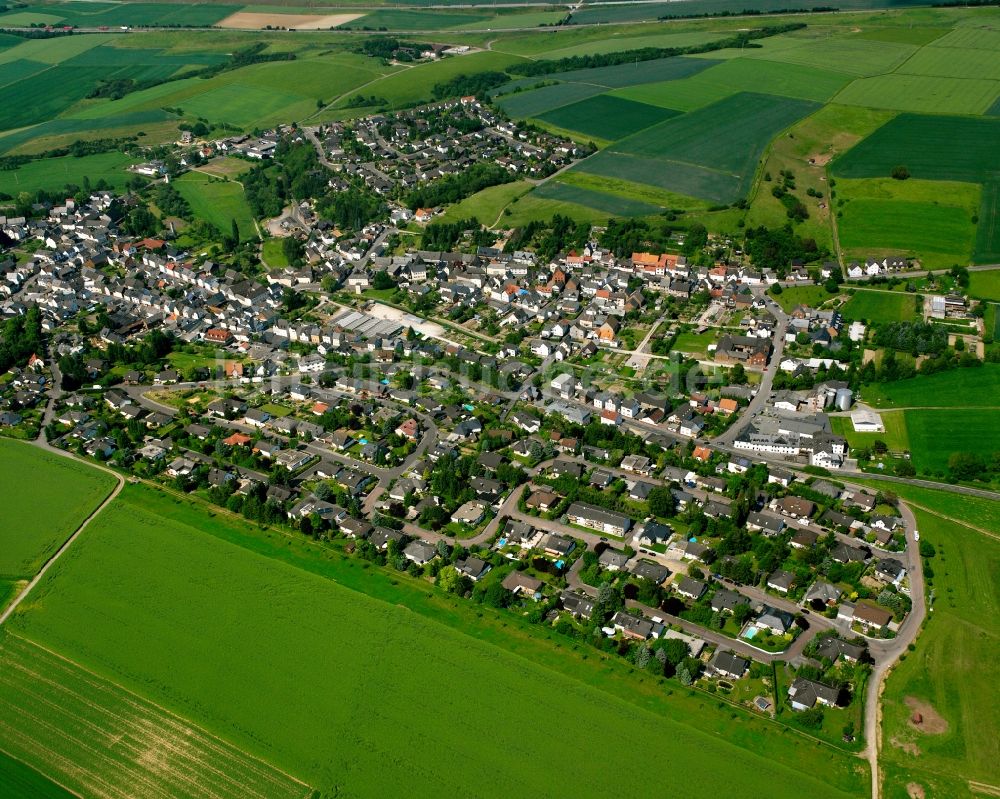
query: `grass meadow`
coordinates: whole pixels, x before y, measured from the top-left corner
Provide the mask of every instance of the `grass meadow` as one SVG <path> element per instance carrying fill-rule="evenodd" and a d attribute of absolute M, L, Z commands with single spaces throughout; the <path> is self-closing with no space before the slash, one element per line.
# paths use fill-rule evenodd
<path fill-rule="evenodd" d="M 609 215 L 631 217 L 652 215 L 660 212 L 663 208 L 642 201 L 581 186 L 558 182 L 550 181 L 535 189 L 533 195 L 541 198 L 568 202 L 585 206 Z"/>
<path fill-rule="evenodd" d="M 830 419 L 834 433 L 846 437 L 852 449 L 857 448 L 869 447 L 876 441 L 881 441 L 887 444 L 889 450 L 896 452 L 906 451 L 910 449 L 908 436 L 903 411 L 888 411 L 880 413 L 885 429 L 885 433 L 868 433 L 856 432 L 849 416 L 831 416 Z"/>
<path fill-rule="evenodd" d="M 981 795 L 971 789 L 970 780 L 996 784 L 996 763 L 1000 761 L 1000 738 L 991 733 L 1000 726 L 1000 701 L 992 683 L 991 670 L 982 668 L 1000 645 L 998 574 L 1000 570 L 1000 542 L 972 529 L 917 509 L 915 513 L 922 540 L 930 542 L 938 551 L 932 560 L 934 601 L 914 650 L 890 672 L 883 697 L 883 738 L 880 758 L 885 770 L 885 796 L 894 799 L 907 799 L 909 784 L 919 785 L 927 796 L 970 797 Z M 914 712 L 913 699 L 929 704 L 946 722 L 946 728 L 936 735 L 917 729 L 909 722 Z M 916 500 L 922 505 L 937 506 L 936 499 L 923 496 Z M 928 492 L 948 500 L 969 501 L 938 491 Z M 962 508 L 952 511 L 957 519 L 969 518 Z M 900 485 L 900 494 L 905 497 L 914 488 Z"/>
<path fill-rule="evenodd" d="M 502 213 L 511 203 L 531 190 L 532 184 L 525 180 L 489 187 L 449 207 L 442 217 L 442 221 L 456 221 L 474 217 L 487 226 L 491 226 L 499 220 L 500 225 L 504 224 Z"/>
<path fill-rule="evenodd" d="M 52 191 L 61 189 L 68 184 L 82 186 L 86 177 L 95 185 L 102 179 L 113 188 L 122 189 L 132 175 L 125 168 L 136 160 L 118 151 L 78 157 L 69 156 L 31 161 L 14 170 L 0 171 L 0 192 L 14 196 L 20 192 L 42 189 Z"/>
<path fill-rule="evenodd" d="M 817 307 L 835 296 L 827 292 L 824 286 L 818 285 L 785 287 L 780 295 L 771 295 L 787 314 L 798 305 L 805 305 L 811 307 Z"/>
<path fill-rule="evenodd" d="M 1000 407 L 1000 365 L 986 362 L 980 367 L 954 369 L 930 375 L 919 375 L 905 380 L 868 385 L 863 388 L 864 401 L 872 406 L 892 408 L 961 407 Z"/>
<path fill-rule="evenodd" d="M 988 300 L 1000 301 L 1000 270 L 993 270 L 982 272 L 970 272 L 970 280 L 968 292 L 973 297 Z"/>
<path fill-rule="evenodd" d="M 15 579 L 33 577 L 51 555 L 76 528 L 109 494 L 114 486 L 114 479 L 99 470 L 26 444 L 0 438 L 0 501 L 4 510 L 3 522 L 0 526 L 0 578 Z"/>
<path fill-rule="evenodd" d="M 199 172 L 188 172 L 173 182 L 174 187 L 188 202 L 195 218 L 203 219 L 213 224 L 224 234 L 228 234 L 233 220 L 237 222 L 243 240 L 257 236 L 253 214 L 246 200 L 243 188 L 238 182 L 214 178 Z"/>
<path fill-rule="evenodd" d="M 26 760 L 54 774 L 66 767 L 45 751 L 55 734 L 69 751 L 88 743 L 75 768 L 108 781 L 152 756 L 159 768 L 143 772 L 158 787 L 183 764 L 181 755 L 199 760 L 202 732 L 218 735 L 219 749 L 193 770 L 248 762 L 272 775 L 278 769 L 324 793 L 376 797 L 400 791 L 414 797 L 465 794 L 470 788 L 462 763 L 474 763 L 491 777 L 476 784 L 479 797 L 545 794 L 553 782 L 552 764 L 568 751 L 578 755 L 558 779 L 567 792 L 591 794 L 624 787 L 639 793 L 682 789 L 692 797 L 720 795 L 736 778 L 750 795 L 848 797 L 863 792 L 868 776 L 855 757 L 790 734 L 741 710 L 717 710 L 715 701 L 632 674 L 625 663 L 524 626 L 516 619 L 433 591 L 405 575 L 394 576 L 313 544 L 206 515 L 207 510 L 142 487 L 130 487 L 48 574 L 30 608 L 16 614 L 4 646 L 28 672 L 68 674 L 57 686 L 5 675 L 5 699 L 24 692 L 72 694 L 55 707 L 14 701 L 13 728 L 0 726 L 0 748 L 32 749 Z M 598 727 L 613 741 L 642 730 L 644 743 L 669 758 L 700 768 L 694 784 L 681 772 L 653 769 L 608 771 L 593 734 Z M 95 742 L 116 740 L 121 720 L 114 715 L 129 692 L 137 694 L 130 712 L 150 721 L 137 727 L 138 744 L 116 748 L 111 761 Z M 170 751 L 173 713 L 192 726 L 193 746 L 179 755 Z M 87 681 L 108 687 L 95 705 L 81 706 L 74 697 Z"/>
<path fill-rule="evenodd" d="M 883 291 L 874 291 L 859 289 L 840 310 L 846 320 L 862 320 L 886 322 L 917 320 L 915 294 L 895 294 Z"/>
<path fill-rule="evenodd" d="M 947 470 L 949 457 L 955 452 L 976 453 L 988 458 L 1000 451 L 1000 409 L 943 408 L 904 410 L 913 464 L 919 472 L 944 474 Z"/>

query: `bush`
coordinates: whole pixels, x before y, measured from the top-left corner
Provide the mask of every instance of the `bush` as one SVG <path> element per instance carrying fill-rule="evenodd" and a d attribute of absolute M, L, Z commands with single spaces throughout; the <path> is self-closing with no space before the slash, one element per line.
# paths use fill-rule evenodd
<path fill-rule="evenodd" d="M 908 168 L 902 165 L 897 165 L 892 169 L 891 176 L 894 179 L 902 181 L 907 180 L 910 176 Z"/>

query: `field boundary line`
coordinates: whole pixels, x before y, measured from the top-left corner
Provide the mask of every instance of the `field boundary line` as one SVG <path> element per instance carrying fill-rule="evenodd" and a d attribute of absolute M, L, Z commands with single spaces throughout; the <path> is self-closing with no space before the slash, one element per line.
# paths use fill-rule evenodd
<path fill-rule="evenodd" d="M 903 498 L 899 500 L 912 507 L 937 517 L 954 523 L 958 525 L 996 540 L 1000 541 L 1000 534 L 995 533 L 967 522 L 959 520 L 940 512 Z"/>
<path fill-rule="evenodd" d="M 71 795 L 84 799 L 83 796 L 67 786 L 64 785 L 53 777 L 45 773 L 6 750 L 0 745 L 0 753 L 11 759 L 23 765 L 39 774 L 46 779 L 64 790 Z"/>
<path fill-rule="evenodd" d="M 195 727 L 204 734 L 206 738 L 245 756 L 248 760 L 262 764 L 295 783 L 306 788 L 311 792 L 313 788 L 305 782 L 268 761 L 254 755 L 216 734 L 203 726 L 132 690 L 116 681 L 98 673 L 75 660 L 48 647 L 29 637 L 8 630 L 7 634 L 11 637 L 43 651 L 55 658 L 81 671 L 98 682 L 104 682 L 123 692 L 132 701 L 138 700 L 139 703 L 145 703 L 161 712 L 176 723 Z"/>
<path fill-rule="evenodd" d="M 104 467 L 94 467 L 114 476 L 117 481 L 116 485 L 104 499 L 82 522 L 65 541 L 57 549 L 22 590 L 0 614 L 0 625 L 4 624 L 17 608 L 27 597 L 54 563 L 64 554 L 87 527 L 120 493 L 125 484 L 125 480 L 120 474 Z M 65 457 L 87 463 L 68 453 L 52 448 L 44 447 L 48 450 L 61 453 Z"/>

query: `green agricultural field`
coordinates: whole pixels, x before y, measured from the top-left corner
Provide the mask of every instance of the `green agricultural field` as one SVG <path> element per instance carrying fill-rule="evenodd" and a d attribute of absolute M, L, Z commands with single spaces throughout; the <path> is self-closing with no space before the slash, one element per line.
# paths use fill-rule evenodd
<path fill-rule="evenodd" d="M 977 78 L 955 78 L 893 73 L 854 81 L 835 97 L 835 101 L 840 104 L 922 113 L 967 114 L 980 114 L 986 112 L 1000 95 L 1000 81 Z"/>
<path fill-rule="evenodd" d="M 552 112 L 565 106 L 571 106 L 579 102 L 603 93 L 603 87 L 579 83 L 561 83 L 502 96 L 496 102 L 511 117 L 521 119 Z"/>
<path fill-rule="evenodd" d="M 970 296 L 982 299 L 1000 301 L 1000 270 L 992 270 L 983 272 L 970 272 L 970 282 L 968 291 Z"/>
<path fill-rule="evenodd" d="M 539 115 L 540 119 L 557 127 L 606 140 L 620 139 L 675 116 L 678 112 L 608 95 L 599 95 Z"/>
<path fill-rule="evenodd" d="M 1000 263 L 1000 178 L 995 178 L 983 184 L 981 194 L 982 200 L 978 216 L 978 222 L 974 256 L 974 262 L 990 264 Z"/>
<path fill-rule="evenodd" d="M 173 182 L 174 186 L 188 202 L 195 218 L 203 219 L 211 223 L 223 233 L 228 235 L 233 219 L 237 222 L 241 239 L 246 240 L 257 236 L 253 214 L 246 200 L 242 186 L 238 182 L 219 180 L 198 172 L 188 172 Z"/>
<path fill-rule="evenodd" d="M 306 796 L 290 779 L 297 778 L 323 793 L 374 797 L 402 791 L 413 797 L 467 793 L 468 779 L 454 763 L 474 763 L 492 776 L 475 788 L 480 797 L 545 794 L 553 771 L 525 765 L 551 762 L 567 751 L 575 751 L 574 767 L 560 774 L 560 788 L 572 793 L 683 791 L 691 797 L 718 796 L 737 778 L 748 795 L 854 797 L 863 794 L 869 776 L 851 754 L 782 732 L 763 719 L 678 689 L 669 692 L 615 660 L 559 648 L 511 616 L 427 590 L 427 584 L 338 557 L 331 549 L 205 514 L 205 508 L 131 485 L 46 576 L 31 606 L 15 615 L 1 648 L 0 699 L 9 710 L 0 729 L 0 748 L 85 790 L 99 780 L 133 789 L 138 771 L 148 791 L 170 795 L 191 766 L 206 782 L 198 796 Z M 609 773 L 592 731 L 600 727 L 610 740 L 623 739 L 639 726 L 647 744 L 665 756 L 702 769 L 693 784 L 684 773 L 651 769 Z M 320 677 L 288 679 L 313 663 Z M 415 693 L 422 695 L 418 727 L 413 727 Z M 170 755 L 168 745 L 181 734 L 186 746 Z M 156 770 L 148 768 L 150 745 L 156 745 Z M 475 714 L 463 711 L 475 696 Z M 53 758 L 52 747 L 70 757 Z"/>
<path fill-rule="evenodd" d="M 505 27 L 496 17 L 484 14 L 434 11 L 422 11 L 402 9 L 379 9 L 339 26 L 342 29 L 357 29 L 364 28 L 372 30 L 385 29 L 391 31 L 435 31 L 453 28 L 475 28 L 490 22 L 496 27 Z"/>
<path fill-rule="evenodd" d="M 849 148 L 883 124 L 889 117 L 889 113 L 845 106 L 826 105 L 791 128 L 787 133 L 777 137 L 771 142 L 762 171 L 763 180 L 758 183 L 750 198 L 750 207 L 744 223 L 748 226 L 782 227 L 788 220 L 787 206 L 772 193 L 774 183 L 766 179 L 769 174 L 774 182 L 784 173 L 791 172 L 795 180 L 794 196 L 807 208 L 808 218 L 796 225 L 796 233 L 803 237 L 810 237 L 833 251 L 832 229 L 830 215 L 831 191 L 826 166 L 830 159 Z M 837 193 L 843 196 L 843 190 L 838 185 Z"/>
<path fill-rule="evenodd" d="M 892 293 L 884 291 L 857 289 L 855 293 L 841 309 L 842 316 L 848 320 L 862 320 L 887 322 L 916 320 L 917 316 L 915 295 L 911 294 Z"/>
<path fill-rule="evenodd" d="M 923 47 L 897 69 L 897 74 L 956 78 L 965 80 L 971 77 L 995 81 L 1000 80 L 1000 60 L 997 56 L 1000 50 L 981 50 L 969 48 L 941 47 Z"/>
<path fill-rule="evenodd" d="M 432 63 L 421 64 L 408 69 L 394 72 L 365 86 L 364 93 L 386 98 L 393 108 L 406 106 L 431 101 L 431 89 L 435 84 L 448 81 L 460 75 L 486 71 L 500 71 L 524 59 L 499 52 L 477 52 L 459 57 L 446 59 Z M 326 92 L 328 98 L 348 89 L 336 90 Z M 348 95 L 333 107 L 342 109 Z M 355 115 L 365 115 L 362 110 Z M 376 61 L 369 60 L 374 65 Z"/>
<path fill-rule="evenodd" d="M 620 88 L 650 82 L 670 80 L 682 80 L 709 68 L 716 62 L 708 58 L 704 59 L 684 57 L 669 57 L 654 60 L 554 73 L 548 77 L 562 81 L 598 85 L 610 88 Z"/>
<path fill-rule="evenodd" d="M 193 4 L 167 3 L 64 2 L 59 3 L 31 4 L 15 14 L 42 14 L 61 24 L 93 28 L 103 26 L 116 27 L 124 25 L 133 26 L 211 26 L 240 8 L 209 3 Z M 0 24 L 4 23 L 7 15 L 0 15 Z M 10 21 L 8 24 L 23 24 Z"/>
<path fill-rule="evenodd" d="M 536 197 L 581 205 L 609 215 L 631 217 L 655 215 L 661 211 L 661 207 L 637 200 L 590 189 L 580 186 L 550 181 L 538 187 L 532 194 Z"/>
<path fill-rule="evenodd" d="M 956 452 L 972 452 L 987 456 L 1000 451 L 1000 409 L 961 409 L 950 408 L 937 410 L 904 410 L 911 449 L 912 461 L 919 472 L 944 473 L 947 469 L 949 456 Z"/>
<path fill-rule="evenodd" d="M 817 40 L 801 38 L 791 46 L 784 46 L 777 50 L 766 47 L 759 51 L 748 51 L 746 57 L 814 67 L 837 72 L 856 77 L 880 75 L 891 72 L 915 53 L 918 48 L 909 44 L 869 40 L 845 34 Z"/>
<path fill-rule="evenodd" d="M 723 92 L 733 94 L 746 91 L 824 102 L 830 99 L 852 79 L 848 75 L 807 66 L 800 66 L 746 58 L 735 58 L 720 63 L 683 81 L 694 87 L 702 87 L 711 97 Z"/>
<path fill-rule="evenodd" d="M 1000 739 L 990 732 L 1000 727 L 1000 707 L 990 672 L 981 666 L 1000 645 L 1000 598 L 996 576 L 1000 570 L 1000 542 L 967 527 L 918 510 L 914 511 L 922 538 L 935 546 L 938 554 L 929 561 L 933 570 L 934 603 L 925 626 L 915 644 L 915 649 L 889 673 L 884 693 L 880 762 L 884 765 L 887 798 L 903 799 L 914 794 L 907 786 L 915 783 L 928 796 L 971 797 L 982 795 L 970 789 L 970 780 L 996 784 L 996 763 L 1000 761 Z M 921 710 L 925 720 L 929 717 L 928 707 L 945 721 L 939 732 L 915 729 L 910 721 L 915 710 Z M 957 512 L 954 518 L 965 519 L 965 513 Z"/>
<path fill-rule="evenodd" d="M 690 211 L 698 211 L 707 209 L 708 203 L 691 197 L 680 195 L 648 185 L 609 177 L 593 175 L 577 171 L 567 171 L 555 178 L 555 182 L 587 189 L 604 194 L 614 195 L 629 200 L 636 200 L 666 209 Z"/>
<path fill-rule="evenodd" d="M 568 201 L 549 199 L 539 196 L 535 190 L 514 199 L 507 208 L 501 223 L 505 227 L 514 227 L 534 221 L 550 221 L 555 214 L 569 217 L 577 221 L 600 225 L 606 224 L 609 218 L 609 213 Z"/>
<path fill-rule="evenodd" d="M 890 451 L 897 452 L 909 451 L 910 447 L 906 428 L 904 411 L 888 411 L 880 413 L 885 429 L 885 433 L 860 433 L 855 431 L 850 416 L 829 416 L 833 432 L 846 438 L 852 449 L 870 447 L 877 441 L 882 441 L 887 445 Z"/>
<path fill-rule="evenodd" d="M 725 38 L 728 34 L 724 32 L 702 31 L 694 31 L 679 33 L 666 33 L 639 35 L 632 35 L 632 28 L 624 31 L 608 31 L 601 40 L 550 50 L 544 53 L 545 59 L 558 59 L 581 55 L 592 55 L 651 47 L 664 48 L 687 47 L 703 44 Z"/>
<path fill-rule="evenodd" d="M 0 577 L 11 579 L 33 577 L 45 562 L 112 490 L 115 480 L 105 473 L 83 464 L 23 443 L 0 439 L 0 498 L 4 512 L 4 521 L 0 528 Z M 54 493 L 58 494 L 58 502 L 53 501 Z"/>
<path fill-rule="evenodd" d="M 15 196 L 21 191 L 42 189 L 50 191 L 60 190 L 68 184 L 82 186 L 85 178 L 89 178 L 91 185 L 95 185 L 101 180 L 116 189 L 122 188 L 132 175 L 125 168 L 136 160 L 121 152 L 116 151 L 80 157 L 64 157 L 34 160 L 10 171 L 0 171 L 0 192 Z"/>
<path fill-rule="evenodd" d="M 1000 364 L 986 363 L 980 367 L 949 370 L 931 375 L 919 375 L 905 380 L 867 385 L 863 389 L 864 401 L 873 406 L 895 408 L 928 407 L 1000 407 Z"/>
<path fill-rule="evenodd" d="M 841 244 L 847 257 L 860 258 L 873 254 L 900 254 L 919 259 L 924 268 L 938 268 L 967 263 L 971 260 L 975 243 L 975 230 L 972 225 L 972 215 L 964 208 L 927 202 L 913 202 L 894 200 L 856 199 L 846 203 L 838 212 L 838 225 Z"/>
<path fill-rule="evenodd" d="M 71 799 L 72 794 L 49 780 L 41 774 L 23 763 L 0 752 L 0 794 L 9 797 L 31 797 L 35 799 Z M 0 601 L 0 609 L 4 605 Z"/>
<path fill-rule="evenodd" d="M 987 174 L 1000 172 L 1000 149 L 993 145 L 1000 137 L 1000 119 L 982 119 L 944 115 L 936 116 L 901 114 L 887 123 L 832 163 L 832 170 L 836 176 L 848 178 L 889 177 L 893 168 L 898 165 L 906 166 L 912 177 L 930 180 L 960 181 L 980 183 Z"/>
<path fill-rule="evenodd" d="M 698 84 L 688 79 L 670 80 L 654 83 L 644 83 L 616 90 L 611 95 L 650 105 L 655 105 L 680 111 L 691 111 L 705 107 L 733 95 L 732 89 L 719 85 Z"/>
<path fill-rule="evenodd" d="M 79 138 L 85 138 L 87 134 L 103 137 L 109 137 L 133 135 L 165 127 L 171 132 L 164 138 L 175 138 L 177 129 L 177 116 L 158 108 L 144 111 L 133 112 L 92 120 L 59 118 L 0 136 L 0 154 L 13 153 L 34 154 L 45 151 L 49 147 L 69 145 Z"/>
<path fill-rule="evenodd" d="M 655 185 L 674 192 L 720 203 L 731 202 L 747 192 L 753 180 L 761 154 L 774 135 L 816 108 L 815 104 L 807 101 L 746 93 L 742 93 L 647 129 L 616 143 L 574 168 L 581 171 Z"/>

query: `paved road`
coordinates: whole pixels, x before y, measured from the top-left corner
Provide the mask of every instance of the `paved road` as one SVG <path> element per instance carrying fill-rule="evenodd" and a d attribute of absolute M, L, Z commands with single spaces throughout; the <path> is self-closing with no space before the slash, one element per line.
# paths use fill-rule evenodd
<path fill-rule="evenodd" d="M 740 418 L 731 424 L 728 429 L 712 440 L 710 444 L 718 446 L 730 446 L 739 433 L 752 418 L 765 409 L 768 401 L 775 376 L 782 358 L 788 322 L 788 317 L 777 303 L 767 296 L 763 295 L 769 311 L 774 315 L 777 322 L 772 342 L 773 351 L 767 365 L 762 374 L 762 380 L 749 404 L 740 414 Z"/>

